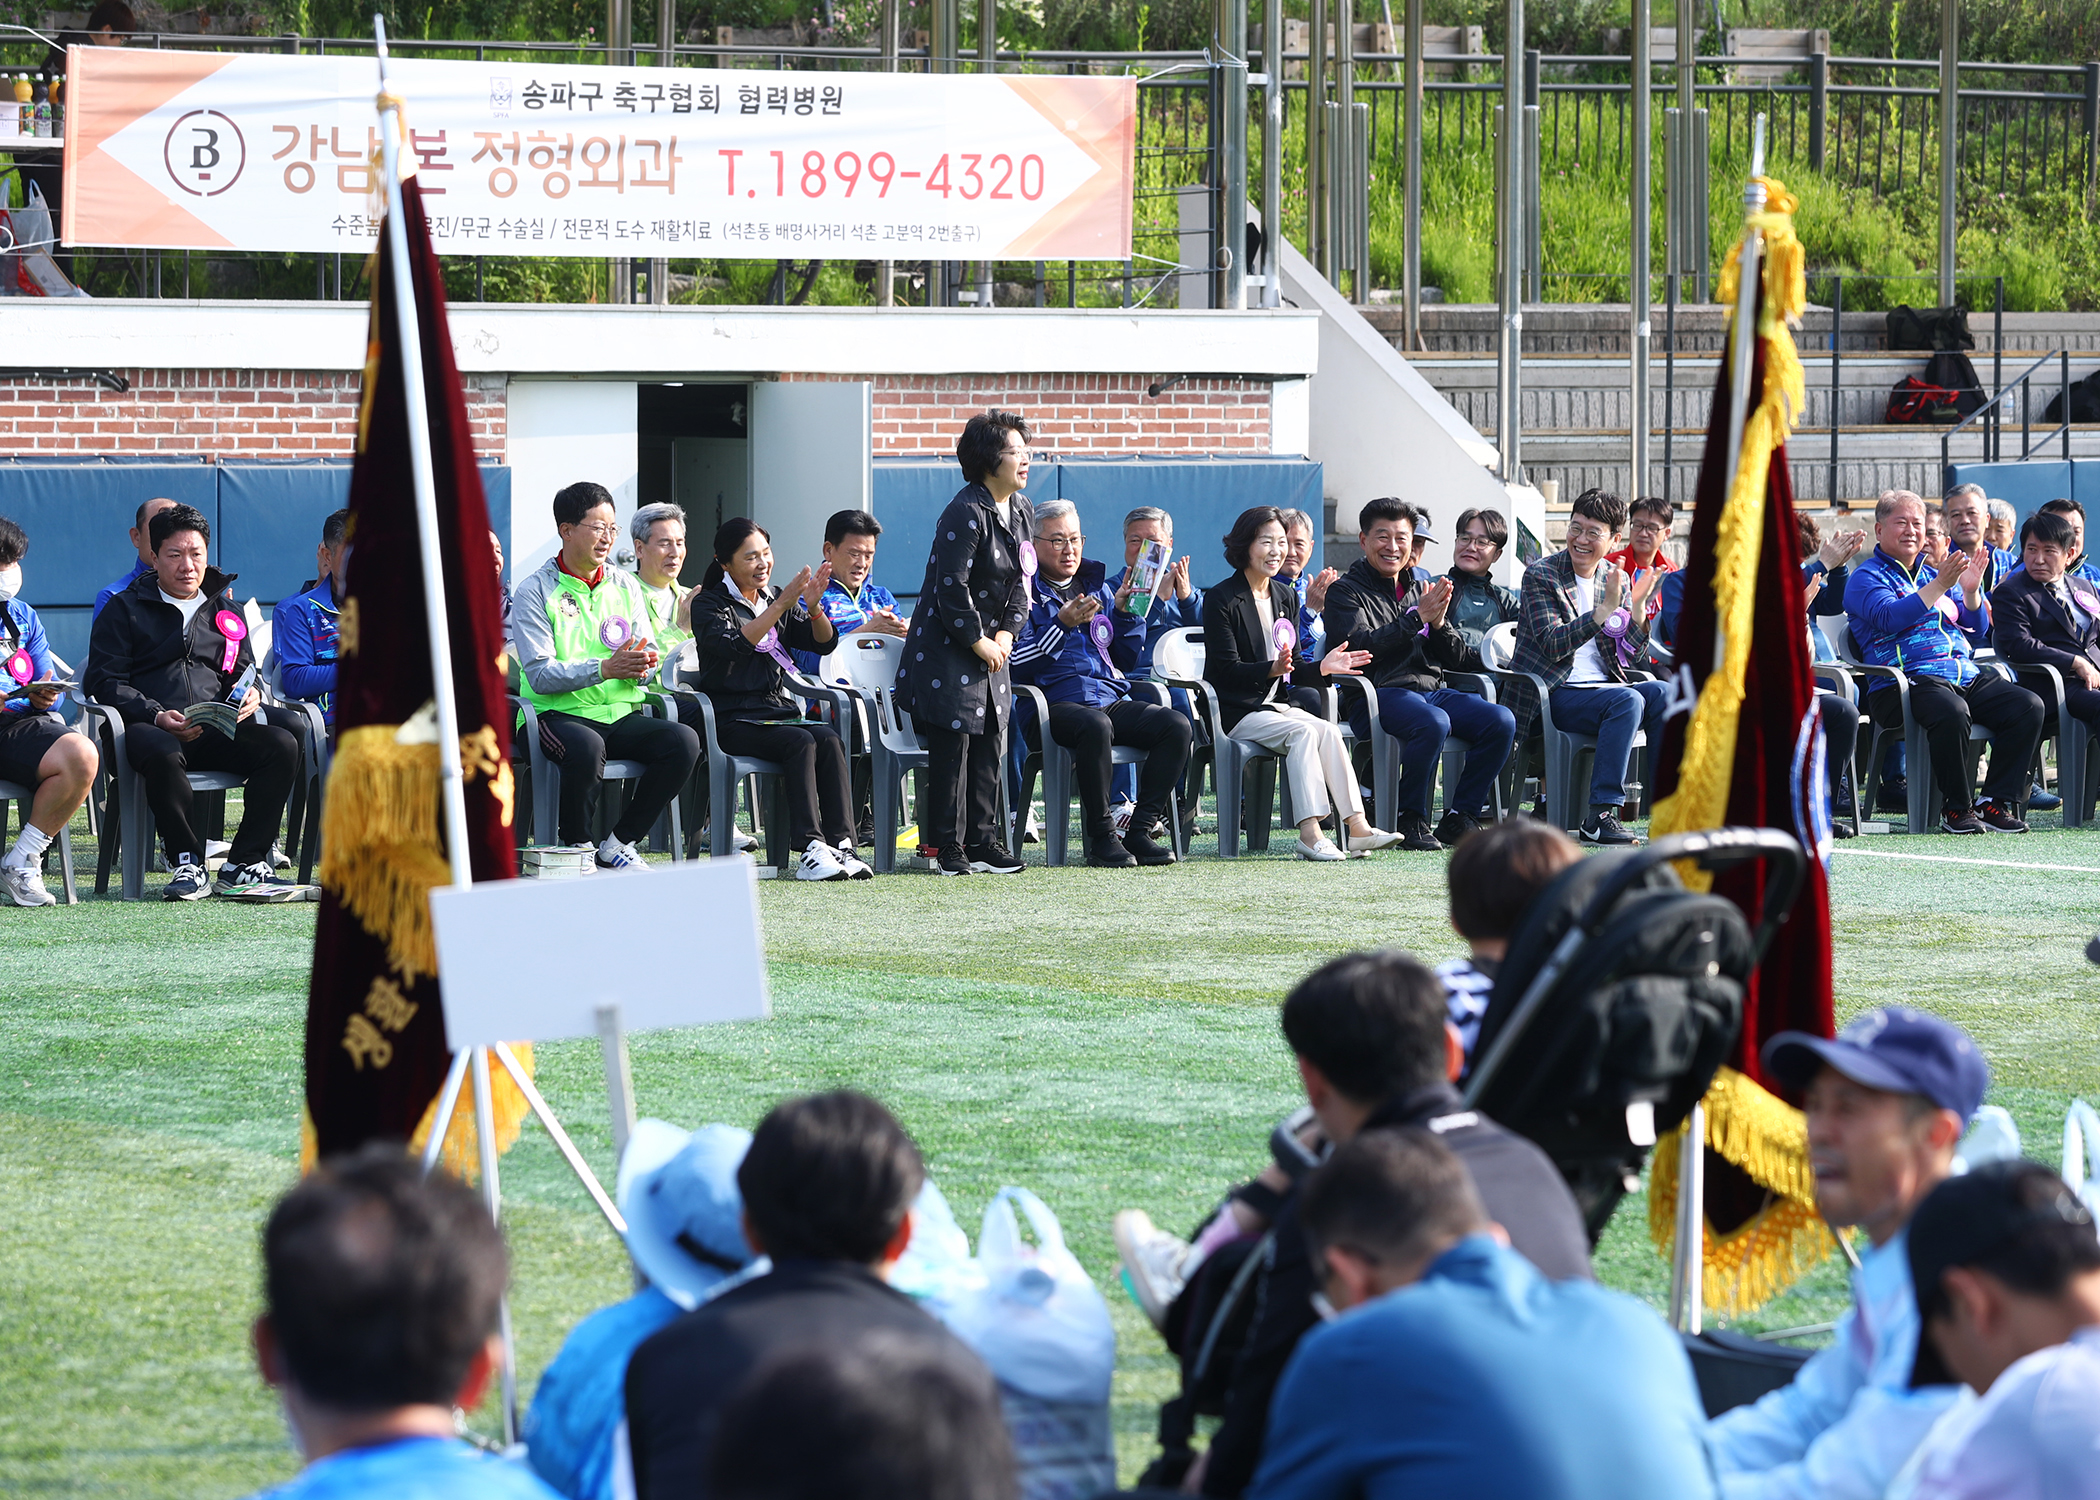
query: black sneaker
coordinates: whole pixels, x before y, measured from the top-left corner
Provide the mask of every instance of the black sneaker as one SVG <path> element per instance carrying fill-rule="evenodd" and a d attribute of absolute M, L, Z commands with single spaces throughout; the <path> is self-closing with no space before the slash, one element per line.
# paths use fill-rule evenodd
<path fill-rule="evenodd" d="M 1978 801 L 1974 809 L 1974 816 L 1989 831 L 2012 833 L 2024 833 L 2028 831 L 2028 825 L 2016 815 L 2012 809 L 2005 804 L 1992 799 L 1983 799 Z"/>
<path fill-rule="evenodd" d="M 1834 819 L 1831 825 L 1831 829 L 1834 839 L 1841 840 L 1848 840 L 1857 836 L 1849 822 L 1843 819 Z"/>
<path fill-rule="evenodd" d="M 229 860 L 222 864 L 212 888 L 212 894 L 219 896 L 230 896 L 259 889 L 275 884 L 275 872 L 267 857 L 262 861 L 246 865 L 239 865 Z"/>
<path fill-rule="evenodd" d="M 1481 826 L 1478 821 L 1457 810 L 1448 810 L 1436 826 L 1434 836 L 1439 844 L 1446 847 L 1454 846 L 1462 837 Z"/>
<path fill-rule="evenodd" d="M 1982 835 L 1988 830 L 1974 811 L 1957 807 L 1944 808 L 1939 827 L 1940 833 L 1956 835 Z"/>
<path fill-rule="evenodd" d="M 1135 856 L 1125 847 L 1123 842 L 1112 834 L 1096 834 L 1087 839 L 1086 865 L 1095 868 L 1135 868 L 1138 862 Z"/>
<path fill-rule="evenodd" d="M 970 873 L 1009 875 L 1019 873 L 1025 868 L 1024 864 L 1000 843 L 995 842 L 970 847 L 967 851 Z"/>
<path fill-rule="evenodd" d="M 1171 845 L 1162 845 L 1152 832 L 1131 831 L 1124 836 L 1122 844 L 1139 866 L 1150 867 L 1170 865 L 1176 863 L 1178 858 Z"/>
<path fill-rule="evenodd" d="M 1431 829 L 1425 817 L 1412 811 L 1405 811 L 1398 816 L 1393 831 L 1399 836 L 1398 847 L 1409 850 L 1424 851 L 1437 851 L 1443 847 Z"/>
<path fill-rule="evenodd" d="M 185 856 L 176 863 L 171 880 L 162 890 L 163 900 L 174 901 L 196 901 L 209 893 L 209 878 L 204 866 Z"/>
<path fill-rule="evenodd" d="M 934 873 L 941 876 L 963 876 L 972 873 L 971 862 L 962 847 L 958 845 L 945 845 L 938 848 L 932 855 Z"/>
<path fill-rule="evenodd" d="M 1584 844 L 1619 847 L 1635 845 L 1640 840 L 1622 825 L 1617 807 L 1595 809 L 1592 819 L 1580 827 L 1579 838 Z"/>
<path fill-rule="evenodd" d="M 1901 813 L 1908 810 L 1908 790 L 1906 777 L 1884 778 L 1879 785 L 1875 801 L 1876 810 Z"/>

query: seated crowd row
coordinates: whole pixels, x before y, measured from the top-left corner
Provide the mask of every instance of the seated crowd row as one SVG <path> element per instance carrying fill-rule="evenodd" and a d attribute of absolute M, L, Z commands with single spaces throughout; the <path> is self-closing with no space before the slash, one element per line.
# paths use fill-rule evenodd
<path fill-rule="evenodd" d="M 1751 1404 L 1708 1416 L 1684 1344 L 1645 1303 L 1597 1285 L 1577 1205 L 1545 1154 L 1460 1101 L 1478 999 L 1531 901 L 1580 851 L 1559 831 L 1514 819 L 1462 842 L 1451 863 L 1452 917 L 1473 953 L 1435 973 L 1396 950 L 1337 957 L 1294 986 L 1279 1016 L 1310 1109 L 1272 1139 L 1272 1158 L 1184 1241 L 1130 1209 L 1113 1226 L 1131 1291 L 1181 1361 L 1183 1388 L 1161 1411 L 1162 1452 L 1129 1494 L 1344 1500 L 1359 1496 L 1531 1500 L 1688 1500 L 1704 1496 L 2096 1499 L 2100 1481 L 2100 1245 L 2089 1206 L 2050 1170 L 2025 1159 L 1958 1167 L 1957 1144 L 1988 1089 L 1990 1072 L 1973 1041 L 1946 1021 L 1897 1005 L 1870 1012 L 1833 1039 L 1782 1033 L 1764 1048 L 1765 1069 L 1805 1106 L 1819 1211 L 1836 1231 L 1864 1233 L 1850 1310 L 1792 1381 Z M 474 1407 L 494 1369 L 504 1247 L 475 1195 L 384 1147 L 325 1165 L 280 1203 L 264 1236 L 265 1296 L 255 1347 L 309 1465 L 284 1499 L 355 1493 L 661 1500 L 991 1500 L 1082 1494 L 1042 1415 L 998 1379 L 1005 1335 L 901 1292 L 933 1193 L 917 1148 L 888 1109 L 861 1094 L 839 1092 L 781 1102 L 751 1134 L 719 1124 L 688 1133 L 652 1121 L 622 1167 L 620 1202 L 643 1291 L 579 1323 L 540 1380 L 523 1427 L 526 1464 L 480 1455 L 453 1437 L 454 1407 Z M 1197 1411 L 1222 1413 L 1207 1445 L 1194 1443 Z"/>

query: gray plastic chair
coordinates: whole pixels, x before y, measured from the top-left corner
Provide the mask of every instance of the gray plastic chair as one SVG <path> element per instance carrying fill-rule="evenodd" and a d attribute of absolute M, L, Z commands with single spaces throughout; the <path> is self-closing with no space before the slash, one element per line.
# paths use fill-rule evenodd
<path fill-rule="evenodd" d="M 1048 702 L 1044 694 L 1033 685 L 1015 684 L 1016 699 L 1025 696 L 1034 703 L 1039 729 L 1040 749 L 1030 754 L 1024 764 L 1019 806 L 1024 816 L 1031 801 L 1029 794 L 1034 768 L 1040 766 L 1043 786 L 1045 864 L 1050 867 L 1063 867 L 1068 861 L 1071 806 L 1075 796 L 1074 763 L 1070 750 L 1056 742 L 1049 732 Z M 1111 766 L 1144 765 L 1149 752 L 1131 746 L 1111 745 Z M 1172 846 L 1178 858 L 1187 858 L 1186 836 L 1178 812 L 1170 806 L 1167 819 Z M 1165 706 L 1165 693 L 1158 683 L 1141 682 L 1133 685 L 1133 692 L 1157 698 Z"/>
<path fill-rule="evenodd" d="M 1263 747 L 1233 738 L 1223 730 L 1221 706 L 1216 691 L 1203 677 L 1205 662 L 1203 630 L 1185 626 L 1162 634 L 1154 651 L 1154 679 L 1189 692 L 1200 722 L 1210 739 L 1221 858 L 1237 858 L 1242 827 L 1242 801 L 1246 801 L 1246 843 L 1251 851 L 1264 852 L 1269 844 L 1273 809 L 1280 793 L 1284 818 L 1291 823 L 1287 775 L 1282 775 L 1281 757 Z"/>
<path fill-rule="evenodd" d="M 0 779 L 0 843 L 4 843 L 8 826 L 7 803 L 19 803 L 21 822 L 27 825 L 35 788 Z M 69 825 L 60 830 L 55 840 L 60 858 L 65 904 L 72 905 L 78 902 L 75 866 Z"/>
<path fill-rule="evenodd" d="M 1914 718 L 1909 699 L 1910 676 L 1898 668 L 1867 663 L 1858 655 L 1850 633 L 1849 618 L 1833 617 L 1833 624 L 1825 628 L 1841 664 L 1852 674 L 1893 682 L 1901 709 L 1901 729 L 1886 728 L 1863 711 L 1863 727 L 1872 725 L 1865 782 L 1855 793 L 1855 805 L 1875 806 L 1888 743 L 1900 738 L 1905 747 L 1907 789 L 1906 832 L 1927 833 L 1936 831 L 1943 798 L 1934 773 L 1926 731 Z M 1971 774 L 1992 734 L 1985 726 L 1971 722 L 1968 753 Z M 1979 661 L 1979 671 L 1998 671 L 2010 680 L 2012 673 L 1994 661 Z M 2015 814 L 2024 813 L 2024 793 Z"/>
<path fill-rule="evenodd" d="M 1570 833 L 1578 830 L 1588 809 L 1587 795 L 1576 796 L 1576 788 L 1583 784 L 1582 773 L 1595 761 L 1596 737 L 1559 729 L 1553 721 L 1549 687 L 1537 674 L 1515 672 L 1509 665 L 1517 629 L 1516 622 L 1502 622 L 1491 629 L 1482 641 L 1481 656 L 1490 673 L 1509 677 L 1524 676 L 1533 684 L 1539 701 L 1538 718 L 1545 755 L 1544 795 L 1553 822 Z M 1644 730 L 1636 730 L 1629 755 L 1629 772 L 1638 772 L 1645 757 L 1638 755 L 1649 744 Z M 1629 779 L 1623 784 L 1636 800 L 1645 799 L 1645 790 L 1639 781 Z M 1519 744 L 1514 752 L 1521 756 L 1524 747 Z"/>

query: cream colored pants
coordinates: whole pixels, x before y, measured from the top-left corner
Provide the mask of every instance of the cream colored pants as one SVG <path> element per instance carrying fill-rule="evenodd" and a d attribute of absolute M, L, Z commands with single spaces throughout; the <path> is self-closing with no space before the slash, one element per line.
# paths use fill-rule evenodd
<path fill-rule="evenodd" d="M 1291 789 L 1293 814 L 1298 818 L 1324 818 L 1339 807 L 1343 824 L 1364 812 L 1352 764 L 1337 725 L 1294 706 L 1274 707 L 1247 714 L 1229 733 L 1234 738 L 1277 753 L 1283 760 Z"/>

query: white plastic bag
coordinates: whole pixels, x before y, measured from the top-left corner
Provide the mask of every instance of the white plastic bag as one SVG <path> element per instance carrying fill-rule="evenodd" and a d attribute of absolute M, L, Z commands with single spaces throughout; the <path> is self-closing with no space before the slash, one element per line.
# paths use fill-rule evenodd
<path fill-rule="evenodd" d="M 53 297 L 83 297 L 88 295 L 73 285 L 59 268 L 51 252 L 57 241 L 51 212 L 38 186 L 31 182 L 27 187 L 24 207 L 11 211 L 11 230 L 15 240 L 12 248 L 16 283 L 11 290 L 18 295 Z"/>
<path fill-rule="evenodd" d="M 2073 1098 L 2064 1124 L 2062 1176 L 2091 1211 L 2100 1216 L 2100 1115 L 2083 1099 Z"/>
<path fill-rule="evenodd" d="M 1067 1249 L 1057 1219 L 1037 1196 L 1023 1188 L 1003 1187 L 986 1209 L 977 1261 L 984 1274 L 983 1285 L 959 1298 L 945 1316 L 958 1335 L 981 1356 L 1002 1384 L 1020 1393 L 1053 1402 L 1107 1403 L 1115 1362 L 1115 1337 L 1108 1307 L 1083 1267 Z M 1039 1242 L 1033 1247 L 1022 1241 L 1014 1206 L 1026 1214 Z"/>
<path fill-rule="evenodd" d="M 948 1309 L 970 1291 L 983 1287 L 983 1272 L 971 1258 L 969 1242 L 940 1189 L 929 1176 L 913 1204 L 914 1229 L 903 1255 L 891 1266 L 887 1279 L 893 1288 L 913 1298 L 945 1321 Z"/>
<path fill-rule="evenodd" d="M 1968 1133 L 1957 1146 L 1953 1172 L 1960 1176 L 1972 1169 L 1998 1160 L 2018 1160 L 2022 1154 L 2021 1138 L 2016 1124 L 2009 1112 L 2000 1106 L 1984 1105 L 1979 1107 Z"/>

